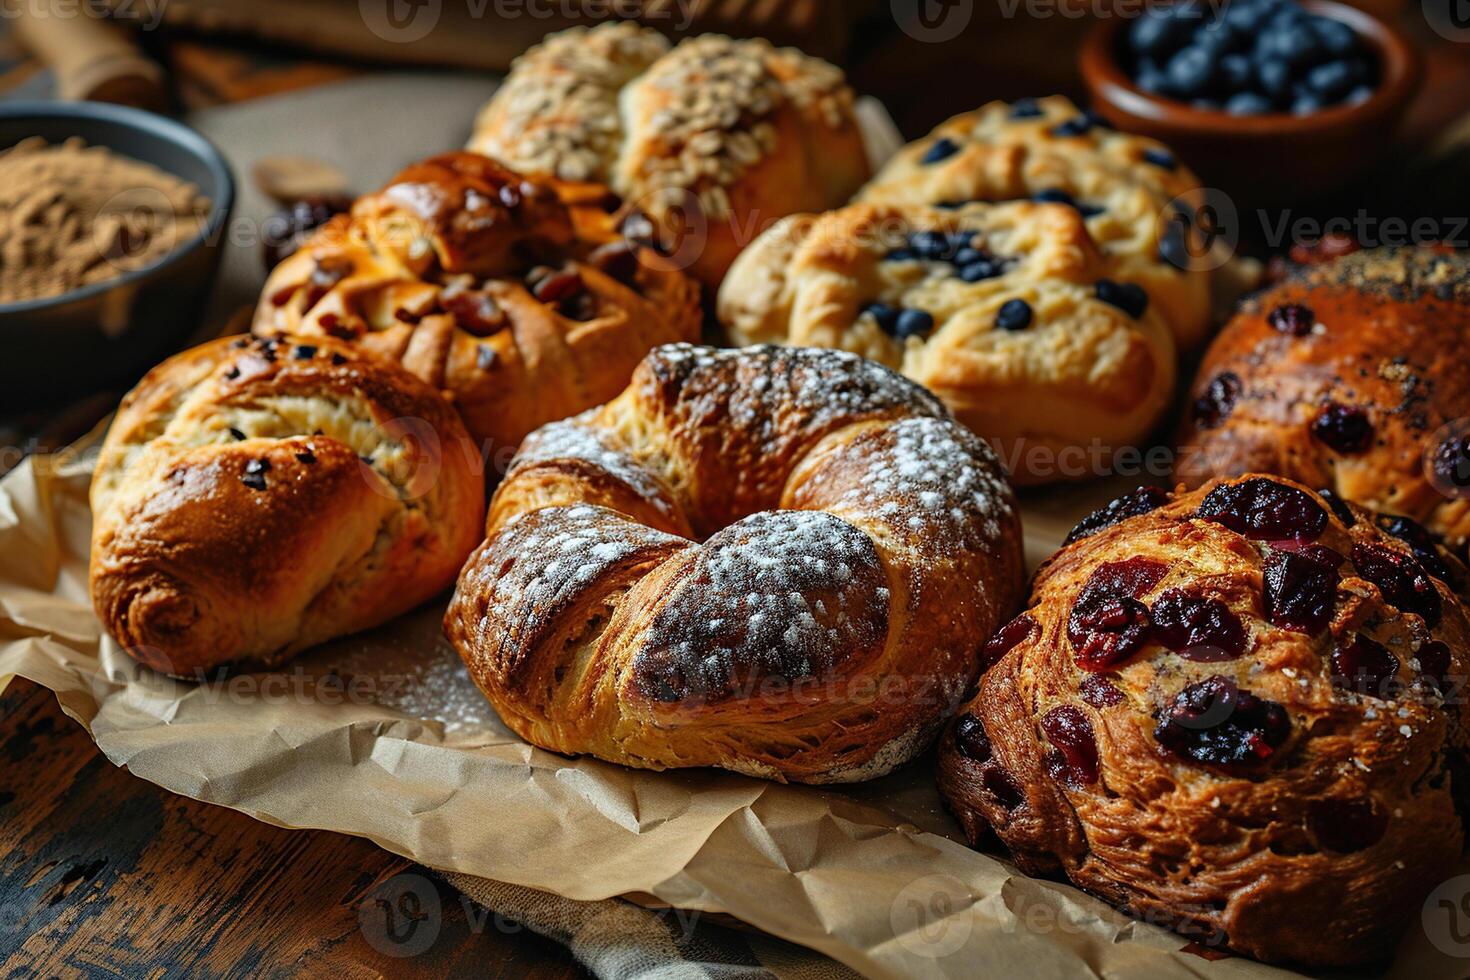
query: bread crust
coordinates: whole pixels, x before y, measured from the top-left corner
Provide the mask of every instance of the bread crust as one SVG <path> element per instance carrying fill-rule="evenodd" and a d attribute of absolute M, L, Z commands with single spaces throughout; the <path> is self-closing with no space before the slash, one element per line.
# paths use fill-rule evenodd
<path fill-rule="evenodd" d="M 1361 509 L 1333 508 L 1302 485 L 1272 477 L 1229 480 L 1223 494 L 1259 479 L 1297 494 L 1323 527 L 1319 535 L 1270 542 L 1210 519 L 1212 487 L 1156 497 L 1157 508 L 1110 525 L 1096 520 L 1038 570 L 1026 611 L 990 644 L 995 662 L 940 743 L 939 785 L 974 844 L 992 828 L 1028 874 L 1064 873 L 1077 885 L 1143 918 L 1261 959 L 1326 967 L 1383 961 L 1424 897 L 1461 855 L 1467 715 L 1463 684 L 1470 667 L 1470 624 L 1451 586 L 1425 575 L 1417 607 L 1408 609 L 1381 568 L 1385 552 L 1393 564 L 1415 561 L 1406 546 L 1381 532 Z M 1140 603 L 1150 630 L 1131 654 L 1090 671 L 1072 634 L 1089 593 L 1110 576 Z M 1164 632 L 1170 593 L 1221 603 L 1199 623 L 1237 619 L 1244 631 L 1239 657 L 1226 645 L 1189 647 Z M 1272 568 L 1340 559 L 1333 598 L 1310 628 L 1281 626 L 1284 604 L 1301 598 Z M 1365 636 L 1391 654 L 1392 669 L 1375 677 L 1338 652 Z M 1226 692 L 1198 714 L 1182 714 L 1177 707 L 1188 690 Z"/>
<path fill-rule="evenodd" d="M 1022 569 L 1020 527 L 1012 493 L 990 448 L 953 421 L 934 397 L 882 367 L 841 352 L 763 348 L 735 352 L 671 344 L 649 354 L 624 394 L 600 409 L 544 428 L 530 438 L 492 501 L 487 541 L 466 565 L 444 626 L 477 683 L 516 734 L 539 746 L 645 768 L 715 766 L 787 782 L 843 782 L 880 776 L 923 750 L 975 673 L 978 642 L 1019 597 Z"/>
<path fill-rule="evenodd" d="M 1192 386 L 1178 433 L 1178 477 L 1190 486 L 1249 471 L 1275 472 L 1387 514 L 1406 515 L 1458 544 L 1470 537 L 1470 473 L 1460 482 L 1436 474 L 1435 457 L 1449 440 L 1467 436 L 1465 420 L 1470 417 L 1470 363 L 1462 350 L 1470 329 L 1470 257 L 1431 248 L 1367 250 L 1297 270 L 1284 282 L 1248 300 L 1211 345 Z M 1363 444 L 1341 452 L 1312 432 L 1315 421 L 1330 403 L 1363 412 L 1372 431 Z M 1273 311 L 1294 306 L 1310 311 L 1311 321 L 1295 332 L 1272 326 Z M 1234 399 L 1224 411 L 1214 384 L 1234 390 Z"/>
<path fill-rule="evenodd" d="M 1079 214 L 1061 203 L 974 204 L 950 212 L 913 204 L 860 203 L 820 215 L 792 216 L 770 230 L 738 259 L 720 293 L 718 315 L 736 344 L 773 343 L 841 348 L 881 362 L 936 392 L 961 421 L 993 443 L 1019 485 L 1092 477 L 1109 467 L 1116 450 L 1139 443 L 1158 424 L 1174 392 L 1177 350 L 1171 331 L 1151 305 L 1138 316 L 1098 297 L 1107 264 Z M 953 263 L 900 258 L 916 237 L 965 235 L 969 245 L 1004 267 L 998 273 L 971 283 Z M 902 336 L 884 329 L 868 310 L 872 303 L 928 314 L 933 326 L 926 334 Z M 1017 301 L 1029 308 L 1029 322 L 1021 329 L 1002 329 L 1001 308 Z"/>
<path fill-rule="evenodd" d="M 191 677 L 224 665 L 274 666 L 316 643 L 383 623 L 445 589 L 480 536 L 485 490 L 480 456 L 456 414 L 438 393 L 401 367 L 329 339 L 223 338 L 179 354 L 153 369 L 124 400 L 104 442 L 91 487 L 93 524 L 89 582 L 94 606 L 105 628 L 130 655 L 164 674 Z"/>
<path fill-rule="evenodd" d="M 672 46 L 655 31 L 624 22 L 556 33 L 518 59 L 503 85 L 480 114 L 469 147 L 529 174 L 566 180 L 603 182 L 655 219 L 676 259 L 709 288 L 716 289 L 735 256 L 765 227 L 791 213 L 835 207 L 849 199 L 869 176 L 869 164 L 853 108 L 854 97 L 837 68 L 792 49 L 778 49 L 761 39 L 737 40 L 719 35 L 701 35 Z"/>
<path fill-rule="evenodd" d="M 622 236 L 632 210 L 608 205 L 608 191 L 595 185 L 533 182 L 478 154 L 459 152 L 436 156 L 408 167 L 381 190 L 357 201 L 350 214 L 333 220 L 272 272 L 254 316 L 255 333 L 331 336 L 395 360 L 451 397 L 494 468 L 502 471 L 522 438 L 539 425 L 604 402 L 620 391 L 643 354 L 659 343 L 697 339 L 701 317 L 698 285 L 648 248 Z"/>

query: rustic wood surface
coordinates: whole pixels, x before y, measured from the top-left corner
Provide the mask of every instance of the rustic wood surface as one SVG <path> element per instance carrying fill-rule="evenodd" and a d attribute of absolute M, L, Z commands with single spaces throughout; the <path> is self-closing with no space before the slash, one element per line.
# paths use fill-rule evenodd
<path fill-rule="evenodd" d="M 176 796 L 111 765 L 46 690 L 18 679 L 0 699 L 0 977 L 177 977 L 264 976 L 491 978 L 557 980 L 589 976 L 562 947 L 465 901 L 427 870 L 361 839 L 326 832 L 281 830 L 233 811 Z M 433 894 L 441 914 L 426 915 Z"/>

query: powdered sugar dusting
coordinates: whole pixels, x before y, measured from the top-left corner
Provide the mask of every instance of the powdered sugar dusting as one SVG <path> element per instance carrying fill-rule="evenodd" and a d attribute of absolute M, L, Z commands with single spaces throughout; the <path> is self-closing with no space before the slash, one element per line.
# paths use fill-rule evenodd
<path fill-rule="evenodd" d="M 673 509 L 669 492 L 654 475 L 624 449 L 615 445 L 609 434 L 590 427 L 589 423 L 596 409 L 567 420 L 546 425 L 526 438 L 516 456 L 510 472 L 510 479 L 529 466 L 561 459 L 573 459 L 595 465 L 610 478 L 620 482 L 665 514 L 671 514 Z"/>

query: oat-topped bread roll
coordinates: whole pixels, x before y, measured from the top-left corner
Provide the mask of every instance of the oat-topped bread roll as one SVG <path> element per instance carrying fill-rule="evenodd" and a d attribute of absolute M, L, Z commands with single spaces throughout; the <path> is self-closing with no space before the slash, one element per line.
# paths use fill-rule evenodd
<path fill-rule="evenodd" d="M 1462 693 L 1470 662 L 1470 623 L 1452 588 L 1404 544 L 1377 529 L 1364 511 L 1333 503 L 1290 481 L 1253 475 L 1186 494 L 1141 488 L 1084 521 L 1036 576 L 1028 610 L 993 636 L 978 691 L 940 742 L 940 789 L 975 843 L 992 827 L 1028 874 L 1065 873 L 1075 884 L 1145 919 L 1261 959 L 1338 967 L 1384 961 L 1430 891 L 1461 862 L 1469 708 Z"/>
<path fill-rule="evenodd" d="M 976 201 L 1040 200 L 1065 203 L 1077 209 L 1102 252 L 1108 277 L 1143 288 L 1184 350 L 1203 342 L 1209 325 L 1210 277 L 1196 257 L 1200 240 L 1189 224 L 1198 206 L 1199 180 L 1162 144 L 1149 138 L 1116 132 L 1098 116 L 1081 110 L 1063 96 L 993 103 L 955 117 L 897 154 L 860 193 L 861 201 L 953 207 Z"/>
<path fill-rule="evenodd" d="M 838 68 L 792 49 L 777 49 L 764 40 L 736 40 L 714 34 L 688 39 L 673 47 L 654 30 L 623 22 L 558 32 L 522 56 L 478 119 L 469 147 L 529 174 L 606 184 L 655 219 L 675 260 L 714 289 L 739 251 L 769 222 L 794 212 L 827 209 L 847 201 L 869 175 L 868 161 L 853 110 L 853 95 Z"/>
<path fill-rule="evenodd" d="M 102 448 L 92 484 L 91 596 L 101 623 L 133 658 L 170 675 L 192 677 L 226 664 L 272 666 L 317 643 L 383 623 L 445 590 L 481 535 L 485 488 L 480 456 L 457 415 L 438 392 L 397 365 L 332 339 L 224 338 L 177 355 L 151 371 L 123 401 Z"/>
<path fill-rule="evenodd" d="M 1022 553 L 1016 502 L 992 450 L 953 420 L 930 394 L 879 365 L 843 352 L 768 348 L 728 352 L 677 344 L 650 353 L 624 394 L 601 408 L 531 435 L 494 498 L 486 542 L 467 563 L 446 620 L 446 632 L 506 724 L 534 745 L 644 768 L 715 766 L 776 780 L 816 783 L 849 782 L 883 775 L 923 750 L 977 671 L 979 645 L 1021 595 Z"/>
<path fill-rule="evenodd" d="M 494 467 L 502 469 L 525 434 L 538 426 L 599 404 L 621 391 L 643 354 L 660 343 L 697 339 L 700 327 L 699 286 L 647 246 L 617 230 L 631 210 L 608 202 L 605 188 L 529 180 L 476 153 L 443 154 L 413 165 L 322 228 L 269 276 L 253 322 L 258 335 L 335 336 L 400 361 L 410 370 L 449 394 Z"/>
<path fill-rule="evenodd" d="M 937 393 L 961 421 L 994 443 L 1017 482 L 1028 484 L 1092 477 L 1111 466 L 1115 452 L 1144 438 L 1159 420 L 1174 392 L 1177 354 L 1173 336 L 1143 289 L 1108 278 L 1110 268 L 1076 209 L 1053 203 L 1015 202 L 997 205 L 975 204 L 948 211 L 917 205 L 857 204 L 818 216 L 792 216 L 769 230 L 738 259 L 720 293 L 717 312 L 736 344 L 771 343 L 848 349 L 892 367 Z"/>
<path fill-rule="evenodd" d="M 1367 250 L 1299 269 L 1286 281 L 1246 302 L 1209 348 L 1191 392 L 1179 436 L 1178 476 L 1190 485 L 1248 471 L 1276 472 L 1389 515 L 1404 516 L 1461 545 L 1470 534 L 1470 362 L 1465 348 L 1470 336 L 1470 256 L 1425 248 Z"/>

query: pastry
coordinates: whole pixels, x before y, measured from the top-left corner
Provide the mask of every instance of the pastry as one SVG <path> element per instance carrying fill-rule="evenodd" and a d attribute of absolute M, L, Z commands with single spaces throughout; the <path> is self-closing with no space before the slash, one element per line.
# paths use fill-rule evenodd
<path fill-rule="evenodd" d="M 1184 351 L 1195 348 L 1204 340 L 1209 325 L 1210 285 L 1203 234 L 1190 223 L 1205 205 L 1197 178 L 1162 144 L 1144 137 L 1116 132 L 1098 116 L 1082 111 L 1063 96 L 993 103 L 950 119 L 927 137 L 905 148 L 861 191 L 860 201 L 952 207 L 975 201 L 1039 200 L 1065 203 L 1079 210 L 1103 256 L 1106 277 L 1143 288 Z"/>
<path fill-rule="evenodd" d="M 397 365 L 331 339 L 223 338 L 175 356 L 152 370 L 124 400 L 102 446 L 91 488 L 93 523 L 90 570 L 92 602 L 104 627 L 130 655 L 150 667 L 174 676 L 196 677 L 223 665 L 273 666 L 318 643 L 385 622 L 446 589 L 481 534 L 486 492 L 480 456 L 458 417 L 438 392 Z"/>
<path fill-rule="evenodd" d="M 1441 551 L 1431 563 L 1376 527 L 1365 512 L 1278 478 L 1251 475 L 1186 493 L 1141 488 L 1086 519 L 1036 576 L 1028 610 L 994 634 L 978 691 L 941 740 L 939 787 L 973 842 L 992 827 L 1027 874 L 1065 873 L 1074 883 L 1146 920 L 1261 959 L 1335 968 L 1386 959 L 1428 893 L 1460 861 L 1468 710 L 1462 687 L 1470 666 L 1470 625 L 1456 593 L 1434 573 L 1453 560 Z"/>
<path fill-rule="evenodd" d="M 717 35 L 696 36 L 673 46 L 658 32 L 623 21 L 556 33 L 517 60 L 504 83 L 479 116 L 469 147 L 530 175 L 605 184 L 653 218 L 674 258 L 713 290 L 736 255 L 765 225 L 788 214 L 834 207 L 848 200 L 870 174 L 867 156 L 853 110 L 854 97 L 838 68 L 792 49 L 777 49 L 764 40 L 737 40 Z"/>
<path fill-rule="evenodd" d="M 522 438 L 537 426 L 599 404 L 621 391 L 639 360 L 656 344 L 697 338 L 700 327 L 698 285 L 649 249 L 619 234 L 617 215 L 605 209 L 606 189 L 529 181 L 482 156 L 461 152 L 437 156 L 408 167 L 382 190 L 357 201 L 350 212 L 329 222 L 269 276 L 253 322 L 258 335 L 335 336 L 397 360 L 417 375 L 449 394 L 495 469 L 502 470 Z"/>
<path fill-rule="evenodd" d="M 1057 203 L 1010 202 L 940 210 L 921 205 L 857 204 L 816 216 L 792 216 L 770 229 L 738 259 L 719 295 L 718 315 L 736 344 L 771 343 L 842 348 L 881 362 L 936 392 L 962 422 L 994 443 L 1017 483 L 1032 484 L 1094 476 L 1111 468 L 1116 450 L 1140 442 L 1156 426 L 1174 393 L 1177 349 L 1172 333 L 1144 290 L 1108 278 L 1108 264 L 1076 209 Z"/>
<path fill-rule="evenodd" d="M 446 619 L 446 632 L 507 726 L 534 745 L 648 769 L 712 765 L 774 780 L 814 783 L 851 782 L 884 774 L 924 750 L 977 671 L 979 645 L 1021 595 L 1021 532 L 1013 494 L 991 449 L 954 421 L 932 395 L 880 366 L 843 352 L 764 347 L 735 352 L 671 344 L 651 352 L 624 393 L 600 409 L 546 427 L 529 437 L 493 499 L 486 541 L 465 567 Z"/>
<path fill-rule="evenodd" d="M 1214 477 L 1257 471 L 1278 473 L 1380 512 L 1406 518 L 1461 545 L 1470 534 L 1470 371 L 1463 346 L 1470 333 L 1470 256 L 1425 248 L 1363 250 L 1296 271 L 1289 279 L 1246 302 L 1209 348 L 1189 396 L 1179 438 L 1178 478 L 1194 487 Z"/>

